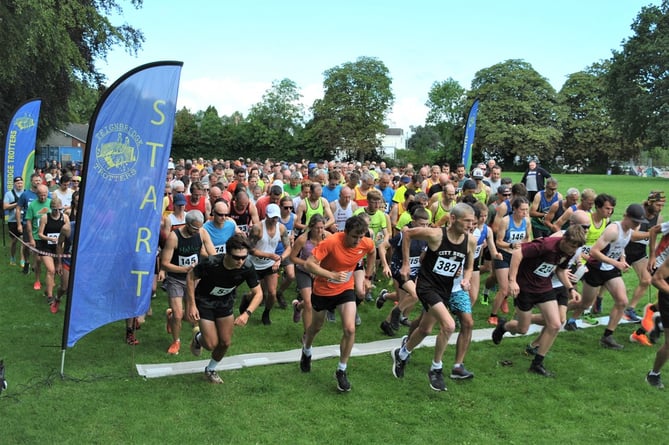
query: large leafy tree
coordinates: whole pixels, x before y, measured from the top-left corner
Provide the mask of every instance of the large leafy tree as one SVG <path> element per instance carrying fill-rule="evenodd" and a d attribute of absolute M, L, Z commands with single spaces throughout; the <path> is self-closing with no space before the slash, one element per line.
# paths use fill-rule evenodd
<path fill-rule="evenodd" d="M 198 151 L 199 141 L 199 127 L 195 116 L 185 106 L 176 112 L 172 143 L 172 155 L 181 158 L 190 158 L 199 157 Z"/>
<path fill-rule="evenodd" d="M 466 100 L 466 91 L 458 82 L 451 78 L 445 81 L 439 82 L 434 82 L 428 94 L 428 101 L 425 103 L 429 110 L 426 119 L 426 125 L 434 127 L 441 139 L 440 144 L 443 148 L 442 158 L 454 160 L 456 158 L 463 139 L 465 106 Z"/>
<path fill-rule="evenodd" d="M 272 87 L 263 94 L 262 101 L 252 106 L 247 119 L 250 129 L 253 143 L 252 152 L 246 155 L 264 158 L 272 156 L 287 159 L 295 158 L 297 154 L 297 147 L 296 134 L 304 124 L 305 109 L 300 102 L 302 96 L 295 82 L 289 79 L 273 82 Z"/>
<path fill-rule="evenodd" d="M 381 147 L 381 138 L 386 127 L 384 121 L 391 109 L 394 101 L 391 85 L 392 81 L 389 75 L 389 71 L 382 61 L 369 57 L 360 57 L 354 62 L 348 62 L 328 70 L 324 74 L 324 98 L 313 102 L 313 122 L 309 127 L 311 144 L 320 146 L 322 151 L 331 154 L 339 153 L 350 159 L 362 160 L 377 157 L 377 149 Z"/>
<path fill-rule="evenodd" d="M 397 161 L 402 165 L 408 163 L 420 165 L 427 163 L 431 164 L 445 160 L 444 151 L 444 147 L 441 136 L 434 125 L 428 125 L 424 126 L 412 127 L 412 135 L 407 142 L 408 150 L 397 150 L 396 155 Z"/>
<path fill-rule="evenodd" d="M 0 4 L 0 61 L 0 128 L 5 128 L 15 107 L 27 99 L 37 97 L 43 98 L 40 116 L 40 134 L 43 134 L 68 120 L 68 103 L 74 91 L 83 85 L 95 88 L 101 87 L 105 79 L 103 74 L 97 69 L 95 63 L 106 56 L 111 48 L 120 44 L 133 54 L 140 48 L 144 38 L 140 31 L 126 24 L 117 25 L 110 23 L 109 14 L 122 11 L 119 0 L 67 0 L 55 1 L 33 0 L 3 0 Z M 129 0 L 133 7 L 140 8 L 143 0 Z"/>
<path fill-rule="evenodd" d="M 605 92 L 604 66 L 596 65 L 588 70 L 571 74 L 558 94 L 558 100 L 565 110 L 565 115 L 561 122 L 562 130 L 562 138 L 558 152 L 566 165 L 575 166 L 585 166 L 589 165 L 595 170 L 604 171 L 609 164 L 610 160 L 620 158 L 620 137 L 610 115 L 609 107 Z"/>
<path fill-rule="evenodd" d="M 663 0 L 661 4 L 643 7 L 631 26 L 634 35 L 622 43 L 622 51 L 614 51 L 608 77 L 608 93 L 611 100 L 612 115 L 619 124 L 626 144 L 639 144 L 645 147 L 661 146 L 667 148 L 669 144 L 669 0 Z"/>
<path fill-rule="evenodd" d="M 473 159 L 481 159 L 491 157 L 506 165 L 511 165 L 517 155 L 522 161 L 529 157 L 537 157 L 545 164 L 549 165 L 553 159 L 561 136 L 559 125 L 561 111 L 558 105 L 556 92 L 546 79 L 533 69 L 526 61 L 511 59 L 476 72 L 471 89 L 468 94 L 469 105 L 477 96 L 480 100 Z"/>

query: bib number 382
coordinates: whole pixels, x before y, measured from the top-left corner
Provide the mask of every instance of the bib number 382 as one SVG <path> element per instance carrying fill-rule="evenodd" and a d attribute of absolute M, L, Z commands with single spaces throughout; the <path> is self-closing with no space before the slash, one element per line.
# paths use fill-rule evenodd
<path fill-rule="evenodd" d="M 454 277 L 457 271 L 460 266 L 460 261 L 456 261 L 451 259 L 439 257 L 436 261 L 432 271 L 436 274 L 449 277 Z"/>

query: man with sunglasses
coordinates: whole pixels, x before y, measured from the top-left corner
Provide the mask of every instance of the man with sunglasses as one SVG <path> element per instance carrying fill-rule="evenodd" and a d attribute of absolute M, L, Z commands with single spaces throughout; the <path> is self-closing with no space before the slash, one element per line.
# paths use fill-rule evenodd
<path fill-rule="evenodd" d="M 186 215 L 184 225 L 169 233 L 165 246 L 161 252 L 161 270 L 159 276 L 159 281 L 165 278 L 170 307 L 166 310 L 167 324 L 167 332 L 172 334 L 172 342 L 167 351 L 169 355 L 178 355 L 180 348 L 181 322 L 184 314 L 183 305 L 183 299 L 186 288 L 186 274 L 199 263 L 201 257 L 205 257 L 217 254 L 215 250 L 208 232 L 203 229 L 204 215 L 198 210 L 190 210 Z"/>
<path fill-rule="evenodd" d="M 254 310 L 259 306 L 262 300 L 262 291 L 253 265 L 247 260 L 250 248 L 244 235 L 236 234 L 227 241 L 224 255 L 216 255 L 208 258 L 189 270 L 186 276 L 186 318 L 193 323 L 197 323 L 199 328 L 194 335 L 190 348 L 193 355 L 200 356 L 203 347 L 211 352 L 211 359 L 204 371 L 204 376 L 211 383 L 220 385 L 223 381 L 217 373 L 216 368 L 225 355 L 231 344 L 234 326 L 245 326 Z M 233 310 L 237 287 L 245 282 L 251 290 L 251 299 L 246 310 L 234 319 Z"/>
<path fill-rule="evenodd" d="M 217 255 L 226 253 L 226 243 L 237 231 L 237 226 L 234 220 L 229 217 L 229 206 L 227 202 L 220 198 L 214 205 L 211 213 L 212 219 L 208 220 L 203 226 L 210 236 Z"/>

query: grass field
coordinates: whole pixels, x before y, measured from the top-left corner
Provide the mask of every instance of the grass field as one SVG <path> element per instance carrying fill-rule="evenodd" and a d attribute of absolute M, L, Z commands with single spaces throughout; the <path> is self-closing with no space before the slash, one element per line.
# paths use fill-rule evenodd
<path fill-rule="evenodd" d="M 557 374 L 554 380 L 528 374 L 529 359 L 522 354 L 528 338 L 507 338 L 497 347 L 489 341 L 472 344 L 465 364 L 477 375 L 471 382 L 447 381 L 448 392 L 436 393 L 429 388 L 426 375 L 432 356 L 432 348 L 416 349 L 402 381 L 392 378 L 390 354 L 351 358 L 348 371 L 353 388 L 350 393 L 338 394 L 333 376 L 337 359 L 315 361 L 311 374 L 301 374 L 297 363 L 249 368 L 221 373 L 224 385 L 209 385 L 200 374 L 151 379 L 138 377 L 134 364 L 191 361 L 187 333 L 180 356 L 172 357 L 164 353 L 170 341 L 163 328 L 166 299 L 162 291 L 152 304 L 154 314 L 137 334 L 141 343 L 133 348 L 124 343 L 124 322 L 112 323 L 84 337 L 66 353 L 65 378 L 59 376 L 63 311 L 52 316 L 41 292 L 32 291 L 32 278 L 21 275 L 17 267 L 8 267 L 8 248 L 2 248 L 0 272 L 1 295 L 0 356 L 5 362 L 9 389 L 0 395 L 0 444 L 38 443 L 189 443 L 244 444 L 248 443 L 333 444 L 377 443 L 422 444 L 433 442 L 464 443 L 659 443 L 665 435 L 664 412 L 668 393 L 649 387 L 643 380 L 652 363 L 656 349 L 629 343 L 627 339 L 635 325 L 621 325 L 614 335 L 626 348 L 621 351 L 604 350 L 597 345 L 603 327 L 561 333 L 546 360 L 546 367 Z M 292 323 L 290 311 L 275 310 L 269 328 L 262 325 L 256 315 L 246 328 L 236 328 L 230 355 L 252 352 L 298 349 L 303 327 Z M 619 199 L 613 218 L 619 219 L 628 203 L 642 202 L 651 189 L 664 189 L 669 183 L 662 179 L 619 176 L 560 175 L 560 192 L 571 186 L 610 193 Z M 388 305 L 380 312 L 372 303 L 359 307 L 363 323 L 358 329 L 356 341 L 361 343 L 385 338 L 378 325 L 387 314 Z M 316 340 L 315 346 L 339 343 L 340 325 L 327 324 Z M 475 306 L 476 328 L 486 328 L 487 307 Z M 636 276 L 631 272 L 624 274 L 629 296 L 636 285 Z M 448 347 L 443 366 L 451 366 L 454 350 Z M 605 314 L 611 303 L 609 296 L 604 299 Z M 511 360 L 514 366 L 500 366 L 502 360 Z M 291 288 L 287 296 L 290 301 L 295 294 Z"/>

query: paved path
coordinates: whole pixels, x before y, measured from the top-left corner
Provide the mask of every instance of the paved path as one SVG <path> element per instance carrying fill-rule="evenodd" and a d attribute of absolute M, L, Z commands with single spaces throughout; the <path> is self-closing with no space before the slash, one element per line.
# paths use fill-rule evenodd
<path fill-rule="evenodd" d="M 301 354 L 301 349 L 294 349 L 289 351 L 251 353 L 225 357 L 218 365 L 217 370 L 222 371 L 238 369 L 246 367 L 298 362 Z M 139 375 L 149 378 L 154 378 L 175 375 L 200 373 L 209 362 L 209 358 L 183 362 L 156 364 L 140 364 L 136 365 Z M 401 338 L 397 337 L 366 343 L 354 344 L 351 356 L 362 356 L 386 353 L 399 346 Z M 328 346 L 313 347 L 312 360 L 339 357 L 339 345 L 330 345 Z M 472 342 L 487 341 L 491 340 L 492 328 L 474 329 L 472 337 Z M 434 347 L 436 336 L 428 336 L 418 347 Z M 526 335 L 532 335 L 538 332 L 541 327 L 537 325 L 531 325 Z M 607 325 L 609 316 L 597 318 L 600 322 L 598 326 Z M 579 320 L 576 324 L 582 328 L 594 327 L 588 325 Z M 457 333 L 450 338 L 449 344 L 455 344 L 458 335 Z M 621 324 L 627 321 L 621 320 Z"/>

